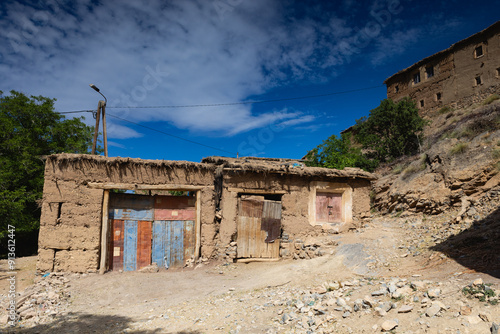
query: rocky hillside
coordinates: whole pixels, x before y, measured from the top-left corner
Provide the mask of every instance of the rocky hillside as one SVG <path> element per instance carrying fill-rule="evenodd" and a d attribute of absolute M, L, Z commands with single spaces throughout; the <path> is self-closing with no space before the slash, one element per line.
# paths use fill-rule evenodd
<path fill-rule="evenodd" d="M 433 215 L 456 210 L 457 220 L 480 220 L 498 208 L 500 189 L 500 100 L 493 96 L 480 103 L 466 108 L 454 110 L 448 107 L 444 107 L 430 115 L 429 124 L 425 130 L 425 136 L 420 155 L 404 158 L 384 166 L 377 171 L 379 178 L 374 184 L 373 199 L 375 209 L 382 213 L 393 213 L 397 214 L 418 213 Z"/>

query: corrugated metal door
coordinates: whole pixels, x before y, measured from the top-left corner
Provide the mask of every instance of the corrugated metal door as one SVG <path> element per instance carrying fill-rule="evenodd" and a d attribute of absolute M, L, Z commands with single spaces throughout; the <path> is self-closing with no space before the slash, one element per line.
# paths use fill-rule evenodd
<path fill-rule="evenodd" d="M 156 197 L 153 227 L 152 256 L 152 261 L 157 263 L 161 267 L 183 267 L 188 259 L 194 256 L 195 244 L 195 220 L 196 216 L 195 201 L 194 197 L 168 196 Z"/>
<path fill-rule="evenodd" d="M 342 194 L 338 193 L 317 193 L 316 200 L 316 221 L 321 222 L 337 223 L 342 222 Z"/>
<path fill-rule="evenodd" d="M 261 196 L 240 197 L 237 227 L 237 258 L 279 258 L 279 240 L 281 232 L 281 202 L 277 201 L 264 200 Z"/>

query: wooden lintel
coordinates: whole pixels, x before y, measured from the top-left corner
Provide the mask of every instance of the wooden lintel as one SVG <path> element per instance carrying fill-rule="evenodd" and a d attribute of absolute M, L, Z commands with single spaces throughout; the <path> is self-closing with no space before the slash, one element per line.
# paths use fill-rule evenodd
<path fill-rule="evenodd" d="M 136 190 L 185 190 L 189 191 L 193 190 L 200 190 L 206 188 L 213 188 L 213 186 L 204 186 L 182 185 L 171 184 L 157 185 L 138 184 L 122 183 L 99 183 L 91 182 L 86 185 L 90 188 L 97 189 L 106 189 L 108 190 L 113 189 Z"/>
<path fill-rule="evenodd" d="M 263 194 L 287 194 L 288 192 L 289 191 L 281 190 L 273 190 L 257 189 L 237 188 L 228 188 L 227 190 L 231 192 L 244 193 Z"/>

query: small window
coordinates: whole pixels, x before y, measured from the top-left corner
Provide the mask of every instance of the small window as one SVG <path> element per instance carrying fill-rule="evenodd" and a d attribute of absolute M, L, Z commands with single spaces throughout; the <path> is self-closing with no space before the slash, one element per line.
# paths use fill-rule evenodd
<path fill-rule="evenodd" d="M 420 107 L 423 108 L 425 104 L 424 105 L 424 100 L 420 100 Z"/>
<path fill-rule="evenodd" d="M 395 87 L 395 93 L 398 93 L 399 91 L 399 87 L 397 84 Z"/>
<path fill-rule="evenodd" d="M 418 84 L 420 81 L 420 73 L 415 73 L 413 77 L 413 84 Z"/>
<path fill-rule="evenodd" d="M 428 66 L 430 67 L 426 67 L 426 77 L 428 78 L 432 78 L 434 75 L 434 67 L 432 66 Z"/>
<path fill-rule="evenodd" d="M 500 77 L 500 67 L 496 69 L 496 76 L 499 77 Z"/>
<path fill-rule="evenodd" d="M 484 55 L 483 50 L 483 46 L 481 45 L 477 47 L 476 46 L 474 53 L 475 58 L 478 58 L 483 56 Z"/>
<path fill-rule="evenodd" d="M 477 86 L 482 84 L 482 81 L 481 76 L 477 76 L 476 78 L 475 76 L 475 85 Z"/>
<path fill-rule="evenodd" d="M 436 93 L 436 101 L 441 101 L 442 97 L 442 93 L 438 92 L 440 93 Z"/>

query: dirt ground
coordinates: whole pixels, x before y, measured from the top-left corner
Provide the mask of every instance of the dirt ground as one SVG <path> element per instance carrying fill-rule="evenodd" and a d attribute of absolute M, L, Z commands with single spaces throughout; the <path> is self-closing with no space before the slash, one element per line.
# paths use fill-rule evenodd
<path fill-rule="evenodd" d="M 386 321 L 398 322 L 392 333 L 488 333 L 493 322 L 500 323 L 500 306 L 486 304 L 475 298 L 467 299 L 461 290 L 479 277 L 496 290 L 500 287 L 500 275 L 486 273 L 462 266 L 457 261 L 431 249 L 441 239 L 430 226 L 441 223 L 425 221 L 423 217 L 397 218 L 386 217 L 373 220 L 357 231 L 323 237 L 322 242 L 326 252 L 325 256 L 307 260 L 288 260 L 266 263 L 211 263 L 191 269 L 153 273 L 130 272 L 126 273 L 112 272 L 104 275 L 92 274 L 67 274 L 71 296 L 58 315 L 46 323 L 21 322 L 15 329 L 3 328 L 3 332 L 28 333 L 299 333 L 368 333 L 381 332 Z M 17 259 L 21 289 L 33 282 L 36 257 Z M 412 287 L 404 298 L 393 298 L 375 295 L 379 285 L 385 287 L 393 283 L 403 287 Z M 374 298 L 379 304 L 378 308 L 351 311 L 360 298 L 364 300 Z M 438 301 L 444 305 L 436 316 L 427 316 L 428 305 Z M 340 282 L 340 290 L 325 289 L 325 282 Z M 405 305 L 414 308 L 408 314 L 395 309 Z M 1 279 L 0 293 L 5 294 L 7 288 L 6 279 Z M 394 304 L 387 312 L 380 309 L 386 301 Z M 297 305 L 309 298 L 315 298 L 299 310 Z M 307 306 L 321 303 L 322 310 Z M 429 291 L 438 289 L 438 296 L 431 296 Z M 347 305 L 340 307 L 340 299 L 345 300 Z"/>
<path fill-rule="evenodd" d="M 17 291 L 22 291 L 28 286 L 33 284 L 35 276 L 36 268 L 36 264 L 37 256 L 31 256 L 27 257 L 18 258 L 15 260 L 16 270 L 16 276 L 17 278 L 16 283 L 17 287 Z M 4 295 L 8 293 L 9 285 L 7 279 L 10 275 L 7 274 L 8 270 L 7 260 L 0 260 L 0 294 Z"/>

